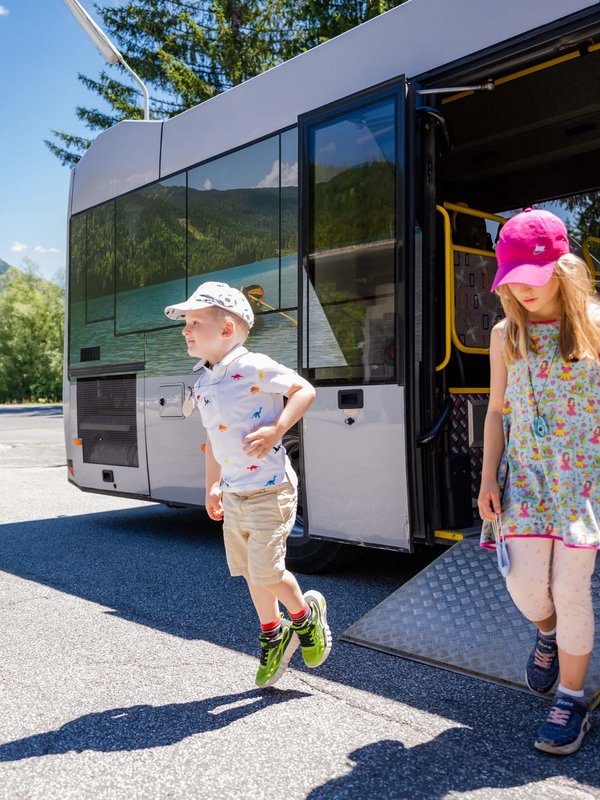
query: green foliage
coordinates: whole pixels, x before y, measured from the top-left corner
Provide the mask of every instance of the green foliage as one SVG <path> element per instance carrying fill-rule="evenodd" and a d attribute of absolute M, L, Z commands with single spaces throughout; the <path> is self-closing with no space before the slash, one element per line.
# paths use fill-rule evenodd
<path fill-rule="evenodd" d="M 569 228 L 576 239 L 581 243 L 588 236 L 600 239 L 600 191 L 571 196 L 559 203 L 574 215 L 569 219 Z M 596 260 L 600 262 L 600 243 L 593 242 L 588 245 L 590 253 Z"/>
<path fill-rule="evenodd" d="M 151 116 L 158 118 L 170 117 L 270 68 L 400 4 L 406 0 L 298 0 L 294 3 L 283 0 L 128 0 L 117 8 L 113 4 L 97 7 L 104 29 L 117 45 L 128 63 L 147 84 L 151 92 Z M 77 107 L 75 116 L 93 131 L 101 131 L 124 119 L 139 119 L 143 116 L 139 92 L 122 66 L 115 66 L 111 72 L 102 71 L 98 79 L 78 75 L 83 84 L 98 95 L 109 109 L 107 113 L 94 108 Z M 47 147 L 65 164 L 74 165 L 90 144 L 88 139 L 53 130 L 54 141 L 46 140 Z M 116 78 L 123 75 L 124 83 Z"/>
<path fill-rule="evenodd" d="M 0 277 L 0 402 L 47 401 L 60 400 L 62 395 L 63 301 L 63 293 L 59 286 L 40 277 L 33 266 L 24 272 L 11 266 Z"/>

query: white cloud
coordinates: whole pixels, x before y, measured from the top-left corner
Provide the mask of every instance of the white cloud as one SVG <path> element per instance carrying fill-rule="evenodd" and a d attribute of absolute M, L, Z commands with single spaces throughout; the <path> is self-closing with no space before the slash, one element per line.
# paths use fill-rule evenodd
<path fill-rule="evenodd" d="M 298 186 L 298 163 L 297 161 L 292 164 L 283 163 L 281 169 L 281 186 Z"/>
<path fill-rule="evenodd" d="M 19 253 L 23 252 L 28 249 L 28 245 L 18 242 L 14 242 L 10 249 L 12 253 L 13 252 Z"/>
<path fill-rule="evenodd" d="M 204 190 L 210 190 L 213 188 L 213 184 L 211 180 L 208 178 L 207 178 L 204 183 L 203 186 Z"/>
<path fill-rule="evenodd" d="M 0 5 L 0 16 L 5 16 L 9 14 L 10 12 L 8 8 L 2 5 Z"/>
<path fill-rule="evenodd" d="M 38 253 L 47 253 L 58 254 L 60 251 L 56 248 L 53 247 L 47 248 L 40 245 L 36 245 L 33 250 Z"/>
<path fill-rule="evenodd" d="M 291 164 L 282 163 L 281 168 L 281 186 L 298 186 L 298 162 Z M 269 173 L 257 184 L 257 188 L 277 188 L 279 185 L 279 160 L 275 160 Z"/>
<path fill-rule="evenodd" d="M 279 183 L 279 160 L 275 160 L 269 173 L 262 179 L 261 179 L 257 185 L 257 188 L 271 188 L 278 187 Z"/>

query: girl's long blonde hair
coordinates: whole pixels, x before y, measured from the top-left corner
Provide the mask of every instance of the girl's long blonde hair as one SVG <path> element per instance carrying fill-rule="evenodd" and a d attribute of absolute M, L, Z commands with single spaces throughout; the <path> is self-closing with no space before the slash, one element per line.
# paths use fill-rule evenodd
<path fill-rule="evenodd" d="M 558 297 L 560 310 L 560 323 L 559 346 L 562 357 L 565 361 L 573 361 L 588 357 L 600 362 L 600 302 L 591 279 L 586 263 L 578 257 L 569 253 L 559 258 L 555 265 L 553 275 L 559 279 Z M 521 358 L 528 360 L 528 353 L 531 349 L 528 331 L 528 312 L 516 299 L 507 285 L 501 285 L 497 290 L 507 319 L 505 337 L 505 355 L 508 362 L 513 363 Z"/>

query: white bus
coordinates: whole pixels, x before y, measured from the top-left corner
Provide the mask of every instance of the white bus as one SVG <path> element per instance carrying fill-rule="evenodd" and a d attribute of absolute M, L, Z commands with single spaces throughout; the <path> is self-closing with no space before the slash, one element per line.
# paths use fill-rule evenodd
<path fill-rule="evenodd" d="M 66 445 L 70 481 L 84 490 L 129 496 L 178 505 L 203 504 L 203 429 L 190 392 L 195 380 L 178 325 L 164 318 L 163 307 L 184 300 L 203 280 L 223 280 L 247 292 L 258 318 L 248 346 L 299 370 L 317 387 L 317 400 L 288 444 L 301 478 L 303 505 L 290 546 L 290 561 L 296 569 L 322 569 L 344 542 L 411 552 L 420 543 L 451 542 L 476 523 L 476 496 L 489 377 L 487 351 L 490 331 L 501 310 L 488 289 L 495 269 L 494 238 L 505 215 L 535 203 L 558 209 L 593 201 L 600 186 L 600 5 L 588 0 L 504 0 L 413 0 L 167 121 L 124 121 L 99 136 L 73 171 L 69 202 L 69 258 L 64 388 Z M 580 231 L 576 231 L 592 264 L 599 230 Z"/>

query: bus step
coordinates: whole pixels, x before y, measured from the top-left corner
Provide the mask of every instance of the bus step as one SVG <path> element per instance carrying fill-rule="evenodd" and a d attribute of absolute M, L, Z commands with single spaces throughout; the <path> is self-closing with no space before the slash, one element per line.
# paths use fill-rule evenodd
<path fill-rule="evenodd" d="M 345 641 L 498 683 L 529 692 L 525 682 L 525 665 L 534 642 L 535 628 L 515 608 L 496 565 L 495 553 L 480 548 L 478 539 L 466 538 L 452 546 L 436 560 L 346 630 L 342 637 Z M 591 701 L 600 684 L 600 642 L 596 642 L 586 685 L 586 699 Z M 600 559 L 591 580 L 596 627 L 600 626 Z"/>

